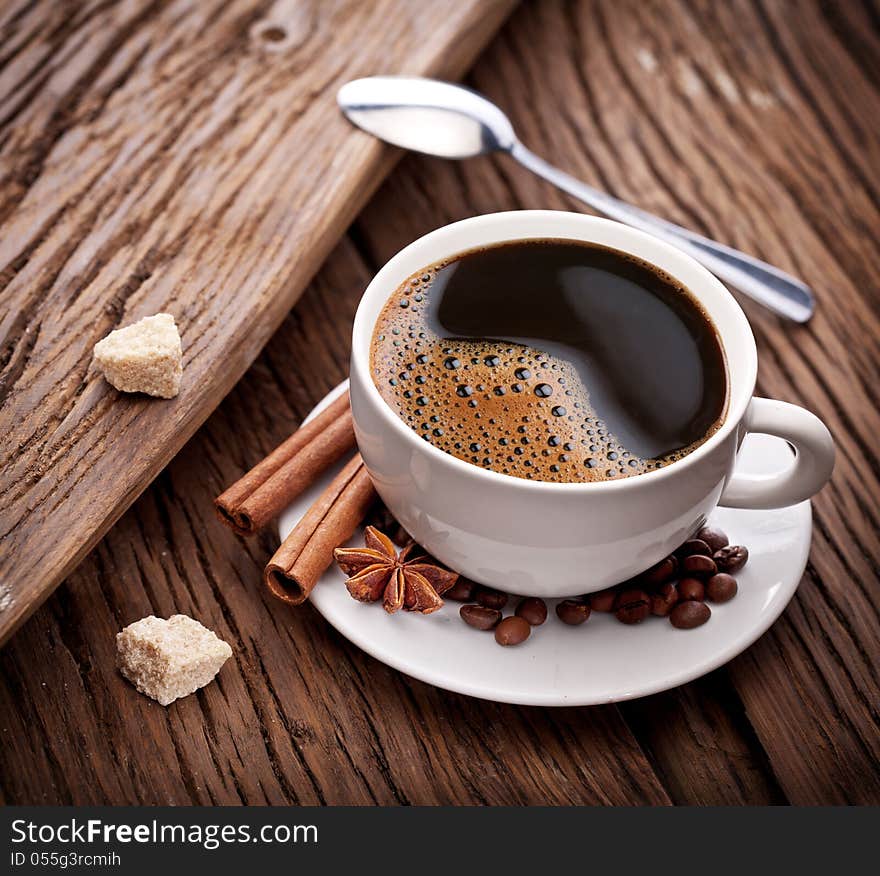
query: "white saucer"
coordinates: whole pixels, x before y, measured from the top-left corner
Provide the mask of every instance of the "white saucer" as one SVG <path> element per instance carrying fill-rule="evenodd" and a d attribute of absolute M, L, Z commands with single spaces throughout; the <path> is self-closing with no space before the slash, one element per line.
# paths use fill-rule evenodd
<path fill-rule="evenodd" d="M 557 620 L 552 604 L 547 622 L 534 630 L 527 643 L 506 649 L 495 644 L 494 635 L 469 628 L 458 618 L 459 604 L 448 600 L 441 610 L 427 616 L 402 612 L 390 616 L 377 604 L 366 605 L 352 600 L 345 587 L 343 574 L 333 565 L 312 592 L 311 603 L 342 635 L 379 660 L 417 679 L 453 691 L 500 702 L 552 706 L 590 705 L 625 700 L 672 688 L 706 674 L 741 653 L 772 625 L 793 596 L 805 568 L 811 540 L 811 509 L 809 501 L 786 509 L 770 511 L 748 511 L 718 508 L 710 520 L 728 534 L 732 542 L 746 544 L 751 556 L 745 568 L 738 574 L 739 594 L 729 603 L 712 607 L 712 617 L 706 625 L 690 631 L 675 630 L 667 620 L 651 617 L 638 626 L 623 626 L 611 615 L 594 613 L 584 625 L 570 628 Z M 739 466 L 750 473 L 770 473 L 784 466 L 792 453 L 786 442 L 769 436 L 748 435 L 740 453 Z M 283 539 L 335 473 L 331 471 L 282 514 L 278 528 Z M 342 383 L 317 406 L 313 415 L 344 390 Z M 359 532 L 352 543 L 362 543 Z"/>

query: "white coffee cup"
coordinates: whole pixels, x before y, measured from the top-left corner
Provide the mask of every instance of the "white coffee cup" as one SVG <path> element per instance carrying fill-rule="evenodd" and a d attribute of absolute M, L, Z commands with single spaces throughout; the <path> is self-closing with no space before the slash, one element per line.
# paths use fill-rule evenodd
<path fill-rule="evenodd" d="M 438 559 L 473 580 L 511 593 L 541 596 L 574 596 L 621 582 L 663 558 L 699 529 L 715 506 L 763 509 L 781 507 L 807 500 L 828 481 L 834 464 L 834 445 L 826 426 L 807 410 L 783 402 L 754 397 L 758 351 L 745 314 L 720 281 L 689 256 L 651 236 L 618 223 L 579 214 L 554 211 L 516 211 L 479 216 L 442 227 L 409 244 L 381 269 L 364 293 L 354 321 L 350 384 L 351 403 L 359 449 L 381 498 L 410 534 Z M 561 484 L 522 479 L 487 470 L 454 457 L 429 444 L 408 428 L 382 399 L 370 375 L 370 349 L 375 320 L 390 295 L 413 272 L 467 250 L 502 242 L 552 238 L 596 243 L 634 255 L 674 276 L 699 299 L 719 333 L 728 364 L 729 403 L 723 424 L 708 440 L 682 459 L 651 472 L 609 482 Z M 759 477 L 735 473 L 737 449 L 748 431 L 784 437 L 795 450 L 791 466 L 775 474 Z"/>

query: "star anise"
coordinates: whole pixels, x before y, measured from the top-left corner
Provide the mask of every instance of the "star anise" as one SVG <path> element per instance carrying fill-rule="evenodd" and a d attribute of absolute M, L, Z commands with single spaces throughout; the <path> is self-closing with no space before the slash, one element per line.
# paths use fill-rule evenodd
<path fill-rule="evenodd" d="M 346 585 L 351 595 L 359 601 L 372 602 L 382 599 L 384 609 L 391 614 L 402 609 L 428 614 L 440 608 L 444 604 L 440 596 L 454 585 L 459 575 L 439 565 L 415 542 L 411 542 L 398 554 L 390 538 L 372 526 L 366 526 L 365 531 L 365 546 L 361 548 L 337 548 L 334 552 L 335 559 L 340 568 L 348 577 Z"/>

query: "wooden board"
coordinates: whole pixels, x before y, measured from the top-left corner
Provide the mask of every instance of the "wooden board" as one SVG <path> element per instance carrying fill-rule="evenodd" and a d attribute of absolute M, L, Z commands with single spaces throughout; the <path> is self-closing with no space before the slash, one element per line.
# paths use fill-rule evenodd
<path fill-rule="evenodd" d="M 0 468 L 0 643 L 37 607 L 177 451 L 247 368 L 396 156 L 347 124 L 334 105 L 338 85 L 356 76 L 387 71 L 455 76 L 464 70 L 510 9 L 510 0 L 335 2 L 304 0 L 142 3 L 7 3 L 0 14 Z M 162 310 L 175 314 L 185 347 L 182 393 L 171 403 L 120 395 L 106 384 L 91 365 L 91 349 L 109 330 Z"/>
<path fill-rule="evenodd" d="M 292 610 L 264 596 L 258 572 L 276 544 L 274 535 L 241 541 L 214 520 L 210 498 L 279 441 L 346 372 L 351 319 L 365 281 L 396 248 L 443 222 L 485 211 L 523 207 L 580 208 L 503 158 L 454 164 L 408 156 L 374 196 L 257 361 L 202 428 L 66 582 L 0 653 L 0 799 L 5 803 L 622 803 L 639 804 L 880 803 L 878 703 L 880 699 L 880 464 L 877 459 L 880 294 L 879 189 L 872 150 L 880 139 L 878 10 L 865 3 L 832 4 L 762 0 L 730 3 L 547 0 L 518 8 L 475 67 L 469 82 L 503 104 L 532 148 L 591 183 L 794 270 L 817 288 L 820 309 L 811 325 L 796 329 L 744 301 L 759 342 L 761 392 L 815 409 L 833 429 L 841 453 L 832 484 L 816 499 L 814 543 L 807 572 L 791 607 L 761 640 L 733 663 L 690 685 L 632 703 L 588 709 L 537 709 L 495 705 L 439 691 L 389 669 L 348 644 L 309 608 Z M 137 694 L 113 669 L 113 635 L 144 613 L 192 612 L 234 645 L 234 656 L 215 684 L 165 710 Z"/>

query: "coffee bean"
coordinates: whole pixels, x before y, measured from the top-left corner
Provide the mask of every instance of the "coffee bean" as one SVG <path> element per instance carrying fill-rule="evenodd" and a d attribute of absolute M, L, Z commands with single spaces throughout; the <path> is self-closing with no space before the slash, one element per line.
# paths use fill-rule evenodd
<path fill-rule="evenodd" d="M 507 594 L 487 587 L 480 587 L 477 592 L 476 599 L 479 604 L 492 609 L 502 610 L 507 604 L 509 598 Z"/>
<path fill-rule="evenodd" d="M 676 572 L 678 564 L 678 560 L 674 555 L 670 555 L 644 572 L 639 577 L 641 583 L 649 587 L 653 587 L 658 586 L 673 578 Z"/>
<path fill-rule="evenodd" d="M 520 644 L 528 638 L 531 632 L 531 625 L 523 618 L 515 615 L 504 618 L 498 625 L 495 630 L 495 639 L 498 644 L 504 646 L 512 646 Z"/>
<path fill-rule="evenodd" d="M 706 583 L 706 595 L 709 600 L 716 603 L 724 603 L 729 601 L 737 594 L 738 588 L 737 582 L 733 576 L 727 573 L 722 572 L 710 577 Z"/>
<path fill-rule="evenodd" d="M 470 602 L 474 597 L 474 592 L 478 585 L 470 579 L 460 576 L 452 588 L 443 593 L 443 598 L 459 602 Z"/>
<path fill-rule="evenodd" d="M 675 584 L 671 582 L 667 582 L 661 586 L 659 590 L 651 596 L 651 613 L 656 616 L 667 616 L 672 609 L 677 603 L 679 599 L 678 591 Z"/>
<path fill-rule="evenodd" d="M 624 624 L 636 624 L 641 622 L 650 614 L 651 608 L 650 596 L 644 590 L 636 589 L 627 589 L 620 593 L 615 603 L 615 617 Z"/>
<path fill-rule="evenodd" d="M 499 610 L 488 608 L 480 605 L 468 604 L 460 607 L 460 616 L 468 625 L 477 629 L 486 631 L 494 628 L 501 620 L 502 616 Z"/>
<path fill-rule="evenodd" d="M 722 530 L 710 526 L 706 526 L 697 533 L 696 537 L 706 543 L 713 554 L 730 543 L 728 537 Z"/>
<path fill-rule="evenodd" d="M 556 614 L 562 622 L 571 625 L 578 625 L 583 623 L 589 618 L 591 611 L 590 605 L 585 602 L 571 599 L 560 601 L 556 606 Z"/>
<path fill-rule="evenodd" d="M 740 570 L 747 562 L 749 555 L 748 549 L 744 546 L 738 545 L 728 545 L 715 552 L 714 557 L 715 562 L 719 570 L 728 573 L 733 573 Z"/>
<path fill-rule="evenodd" d="M 703 601 L 705 597 L 705 587 L 702 581 L 696 578 L 688 577 L 680 580 L 678 584 L 678 593 L 680 601 L 687 601 L 692 600 L 699 601 Z"/>
<path fill-rule="evenodd" d="M 606 589 L 590 594 L 587 598 L 590 606 L 593 611 L 600 612 L 612 612 L 617 595 L 615 590 L 611 589 Z"/>
<path fill-rule="evenodd" d="M 704 541 L 700 539 L 692 539 L 685 542 L 676 552 L 680 559 L 692 555 L 701 555 L 711 557 L 713 552 L 708 544 Z"/>
<path fill-rule="evenodd" d="M 379 501 L 366 518 L 365 523 L 372 526 L 388 536 L 400 547 L 407 545 L 411 540 L 410 536 L 384 504 Z"/>
<path fill-rule="evenodd" d="M 707 622 L 711 615 L 711 610 L 705 603 L 691 600 L 678 603 L 669 615 L 671 624 L 678 629 L 691 629 L 699 626 Z"/>
<path fill-rule="evenodd" d="M 716 565 L 712 558 L 704 555 L 692 555 L 684 558 L 681 564 L 682 571 L 689 576 L 703 576 L 707 577 L 715 574 L 717 570 Z"/>
<path fill-rule="evenodd" d="M 542 624 L 546 621 L 548 612 L 546 604 L 542 599 L 533 597 L 522 599 L 517 607 L 515 612 L 516 616 L 522 617 L 532 626 L 537 626 Z"/>

